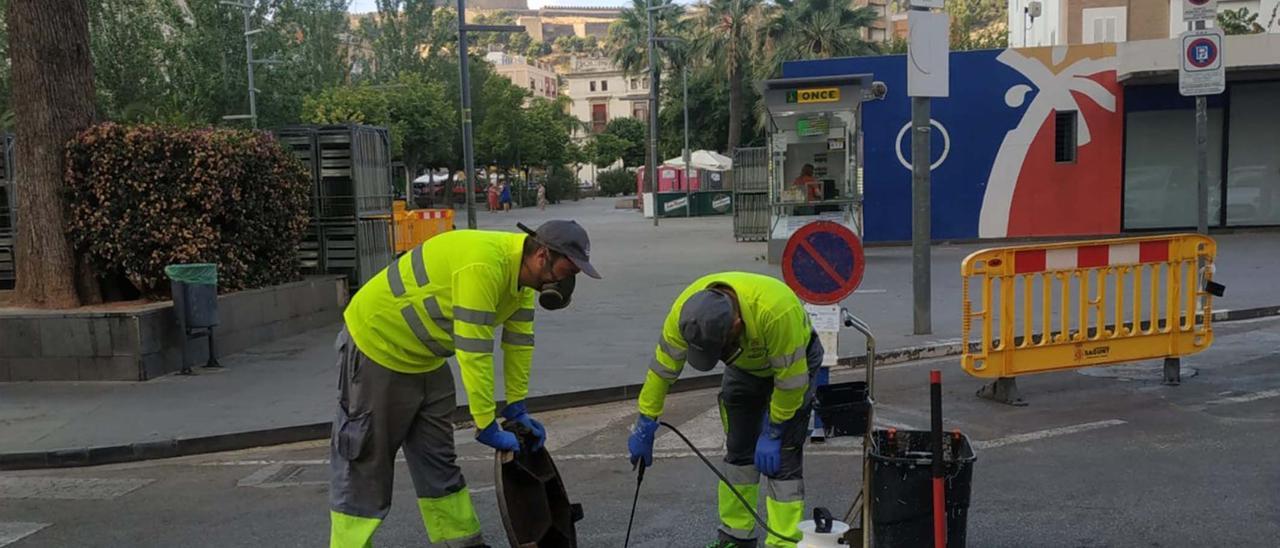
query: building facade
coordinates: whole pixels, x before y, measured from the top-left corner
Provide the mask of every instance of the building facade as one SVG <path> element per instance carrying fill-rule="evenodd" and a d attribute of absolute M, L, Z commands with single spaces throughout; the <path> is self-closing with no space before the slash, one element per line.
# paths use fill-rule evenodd
<path fill-rule="evenodd" d="M 1181 40 L 1163 39 L 1120 43 L 957 52 L 951 54 L 952 79 L 950 97 L 932 100 L 932 237 L 939 239 L 1009 238 L 1111 235 L 1132 231 L 1194 229 L 1197 219 L 1197 177 L 1194 130 L 1194 99 L 1178 95 L 1177 77 Z M 1280 92 L 1280 34 L 1228 36 L 1222 48 L 1228 79 L 1226 93 L 1208 98 L 1209 214 L 1211 227 L 1280 226 L 1280 157 L 1274 150 L 1280 139 L 1280 113 L 1273 105 Z M 809 77 L 869 73 L 889 87 L 886 99 L 863 104 L 864 144 L 865 236 L 868 241 L 908 241 L 911 237 L 911 194 L 910 141 L 904 138 L 911 122 L 904 55 L 784 62 L 783 77 Z"/>
<path fill-rule="evenodd" d="M 515 85 L 529 90 L 534 97 L 541 97 L 553 100 L 559 95 L 559 85 L 558 76 L 551 65 L 519 55 L 513 55 L 503 52 L 496 51 L 486 54 L 486 60 L 494 65 L 495 71 L 509 80 Z"/>
<path fill-rule="evenodd" d="M 572 101 L 571 112 L 575 117 L 586 125 L 588 133 L 598 133 L 604 130 L 609 121 L 616 118 L 634 118 L 642 120 L 648 120 L 648 104 L 649 82 L 645 76 L 628 76 L 607 57 L 575 57 L 570 60 L 570 71 L 564 75 L 566 87 L 565 92 Z"/>
<path fill-rule="evenodd" d="M 1009 44 L 1016 47 L 1029 47 L 1153 40 L 1173 38 L 1186 31 L 1188 25 L 1183 21 L 1182 0 L 1008 0 Z M 1275 17 L 1280 0 L 1220 0 L 1218 4 L 1219 12 L 1246 8 L 1250 13 L 1259 14 L 1258 23 L 1268 32 L 1280 32 L 1280 17 Z M 1208 26 L 1213 27 L 1216 23 L 1211 21 Z"/>

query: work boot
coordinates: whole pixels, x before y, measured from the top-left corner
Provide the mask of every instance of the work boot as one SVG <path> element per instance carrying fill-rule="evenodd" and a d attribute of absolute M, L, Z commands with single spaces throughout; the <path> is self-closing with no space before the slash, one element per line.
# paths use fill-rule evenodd
<path fill-rule="evenodd" d="M 757 539 L 749 539 L 745 540 L 732 537 L 722 532 L 720 532 L 717 540 L 705 546 L 708 548 L 757 548 Z"/>

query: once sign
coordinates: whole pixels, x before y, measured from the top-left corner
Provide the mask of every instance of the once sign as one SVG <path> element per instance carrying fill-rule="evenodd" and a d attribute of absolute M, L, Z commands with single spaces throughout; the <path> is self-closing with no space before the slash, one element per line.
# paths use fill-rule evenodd
<path fill-rule="evenodd" d="M 838 102 L 840 99 L 840 88 L 830 87 L 832 88 L 822 88 L 800 89 L 789 92 L 786 97 L 787 103 L 797 103 L 801 104 L 812 103 L 823 103 Z"/>

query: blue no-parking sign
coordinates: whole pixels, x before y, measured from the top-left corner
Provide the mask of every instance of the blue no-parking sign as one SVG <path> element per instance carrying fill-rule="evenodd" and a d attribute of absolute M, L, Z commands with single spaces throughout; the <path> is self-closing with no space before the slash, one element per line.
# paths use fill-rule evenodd
<path fill-rule="evenodd" d="M 803 226 L 789 238 L 781 260 L 784 280 L 802 300 L 814 304 L 836 304 L 853 292 L 861 282 L 865 266 L 863 248 L 859 238 L 849 229 L 838 223 L 827 221 L 816 221 Z"/>

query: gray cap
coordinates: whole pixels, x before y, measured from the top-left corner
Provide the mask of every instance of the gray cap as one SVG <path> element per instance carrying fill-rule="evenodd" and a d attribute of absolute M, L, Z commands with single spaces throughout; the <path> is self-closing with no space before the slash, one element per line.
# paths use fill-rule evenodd
<path fill-rule="evenodd" d="M 590 244 L 587 232 L 576 221 L 568 220 L 550 220 L 540 225 L 535 231 L 520 223 L 516 223 L 519 228 L 551 249 L 567 257 L 584 273 L 593 278 L 600 279 L 600 275 L 591 264 L 589 260 Z"/>
<path fill-rule="evenodd" d="M 700 371 L 708 371 L 718 363 L 729 338 L 734 320 L 733 305 L 729 296 L 710 290 L 702 290 L 692 295 L 683 305 L 678 324 L 681 335 L 688 345 L 687 360 L 690 365 Z"/>

